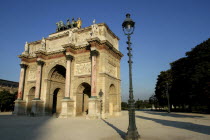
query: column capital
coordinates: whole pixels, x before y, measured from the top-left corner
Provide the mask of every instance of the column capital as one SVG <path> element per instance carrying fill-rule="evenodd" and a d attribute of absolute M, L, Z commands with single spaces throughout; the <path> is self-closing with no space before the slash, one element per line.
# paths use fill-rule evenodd
<path fill-rule="evenodd" d="M 45 62 L 41 60 L 39 60 L 38 59 L 37 64 L 42 66 L 42 64 L 43 66 Z"/>
<path fill-rule="evenodd" d="M 72 61 L 74 57 L 71 55 L 66 55 L 66 60 L 68 60 Z"/>
<path fill-rule="evenodd" d="M 20 67 L 23 68 L 27 68 L 28 65 L 26 64 L 20 64 Z"/>
<path fill-rule="evenodd" d="M 92 58 L 92 56 L 98 56 L 99 54 L 100 53 L 96 50 L 92 50 L 90 53 Z"/>

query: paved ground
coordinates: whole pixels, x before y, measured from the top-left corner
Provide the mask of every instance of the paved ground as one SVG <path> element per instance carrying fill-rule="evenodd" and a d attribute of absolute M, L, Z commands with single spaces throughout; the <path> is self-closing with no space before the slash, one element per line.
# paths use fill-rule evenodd
<path fill-rule="evenodd" d="M 128 121 L 128 115 L 126 111 L 123 111 L 121 117 L 117 118 L 112 118 L 104 120 L 87 120 L 83 118 L 79 118 L 61 119 L 50 117 L 34 117 L 12 116 L 11 113 L 0 113 L 0 140 L 119 140 L 123 139 L 127 131 Z M 137 127 L 141 136 L 141 140 L 210 140 L 210 115 L 197 114 L 185 113 L 173 113 L 169 114 L 164 112 L 146 111 L 136 111 L 136 119 Z"/>

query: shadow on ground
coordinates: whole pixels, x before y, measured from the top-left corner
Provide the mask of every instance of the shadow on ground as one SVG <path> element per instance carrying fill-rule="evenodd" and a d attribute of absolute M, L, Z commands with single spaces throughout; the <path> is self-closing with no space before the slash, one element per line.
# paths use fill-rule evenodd
<path fill-rule="evenodd" d="M 135 116 L 138 118 L 144 119 L 146 120 L 150 120 L 163 125 L 173 127 L 184 129 L 200 133 L 208 135 L 210 135 L 210 126 L 201 125 L 197 124 L 195 124 L 188 122 L 184 122 L 174 121 L 164 120 L 152 118 L 140 116 Z"/>
<path fill-rule="evenodd" d="M 176 117 L 185 118 L 203 118 L 203 116 L 194 115 L 188 114 L 189 115 L 180 114 L 176 114 L 164 112 L 150 111 L 143 111 L 146 113 L 154 115 L 158 115 L 171 117 L 175 117 L 178 118 Z"/>
<path fill-rule="evenodd" d="M 18 140 L 16 139 L 25 140 L 36 140 L 40 139 L 40 136 L 42 132 L 40 132 L 40 127 L 41 127 L 53 117 L 48 116 L 44 117 L 36 117 L 22 116 L 6 115 L 2 115 L 1 113 L 0 118 L 0 132 L 1 140 Z"/>
<path fill-rule="evenodd" d="M 116 127 L 112 124 L 103 119 L 102 119 L 105 123 L 115 130 L 121 137 L 123 140 L 125 138 L 126 134 L 125 132 Z"/>

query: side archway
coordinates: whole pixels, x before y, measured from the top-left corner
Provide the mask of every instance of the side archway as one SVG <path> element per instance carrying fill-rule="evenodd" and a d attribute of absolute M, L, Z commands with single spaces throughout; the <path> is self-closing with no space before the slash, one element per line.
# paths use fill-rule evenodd
<path fill-rule="evenodd" d="M 28 96 L 27 109 L 27 114 L 30 114 L 31 112 L 32 105 L 32 101 L 35 97 L 35 87 L 32 87 L 29 91 Z"/>
<path fill-rule="evenodd" d="M 115 88 L 114 84 L 111 84 L 109 88 L 109 114 L 112 116 L 114 112 L 117 112 L 117 97 L 116 86 Z"/>
<path fill-rule="evenodd" d="M 76 98 L 76 115 L 79 116 L 88 114 L 88 101 L 91 96 L 91 86 L 87 83 L 83 83 L 79 85 L 77 89 Z"/>

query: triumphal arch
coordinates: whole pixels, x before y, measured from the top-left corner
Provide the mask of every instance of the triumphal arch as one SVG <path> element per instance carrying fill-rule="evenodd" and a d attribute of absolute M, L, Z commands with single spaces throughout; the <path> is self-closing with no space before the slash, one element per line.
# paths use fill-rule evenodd
<path fill-rule="evenodd" d="M 26 41 L 24 52 L 19 57 L 21 60 L 21 67 L 18 94 L 18 98 L 15 102 L 15 109 L 13 113 L 17 115 L 46 115 L 55 114 L 59 117 L 64 118 L 79 116 L 85 116 L 88 118 L 98 118 L 100 117 L 105 118 L 113 116 L 119 116 L 121 111 L 120 70 L 120 60 L 123 55 L 119 50 L 119 46 L 118 44 L 119 38 L 111 31 L 107 25 L 103 23 L 96 25 L 95 20 L 91 26 L 83 28 L 81 26 L 70 26 L 68 27 L 63 25 L 58 27 L 56 32 L 51 34 L 47 37 L 40 40 L 28 43 Z M 103 92 L 102 98 L 98 93 Z"/>

